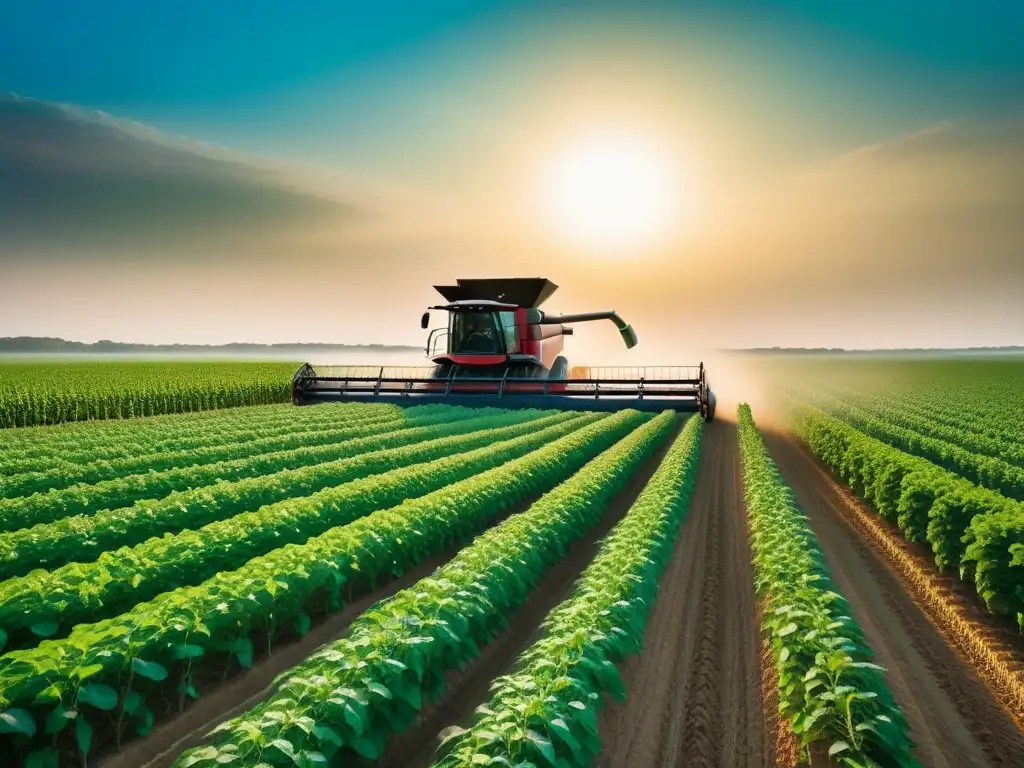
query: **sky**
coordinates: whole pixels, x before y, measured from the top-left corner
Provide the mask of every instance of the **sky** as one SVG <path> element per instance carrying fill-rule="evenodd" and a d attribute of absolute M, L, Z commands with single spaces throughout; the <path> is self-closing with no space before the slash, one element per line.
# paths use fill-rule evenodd
<path fill-rule="evenodd" d="M 0 262 L 8 299 L 0 304 L 0 334 L 147 342 L 310 341 L 418 343 L 418 315 L 434 298 L 430 286 L 459 277 L 544 274 L 562 286 L 550 305 L 568 311 L 614 306 L 638 328 L 641 354 L 652 357 L 720 346 L 948 346 L 1024 344 L 1024 75 L 1024 7 L 1019 3 L 886 0 L 691 3 L 513 2 L 273 3 L 262 0 L 37 2 L 0 5 L 0 95 L 0 153 Z M 611 154 L 622 145 L 623 185 L 635 184 L 635 194 L 587 189 L 589 165 L 572 175 L 573 160 Z M 583 354 L 616 356 L 614 331 L 594 327 L 572 340 Z M 49 310 L 36 312 L 41 292 Z"/>

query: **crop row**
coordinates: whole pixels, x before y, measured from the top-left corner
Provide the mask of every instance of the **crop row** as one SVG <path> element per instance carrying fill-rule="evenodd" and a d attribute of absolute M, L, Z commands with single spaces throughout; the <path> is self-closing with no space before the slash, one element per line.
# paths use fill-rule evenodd
<path fill-rule="evenodd" d="M 49 754 L 53 733 L 78 722 L 111 723 L 99 710 L 111 712 L 118 726 L 145 733 L 153 724 L 155 700 L 180 688 L 188 697 L 198 695 L 192 680 L 196 670 L 228 670 L 233 664 L 251 665 L 254 639 L 266 638 L 268 648 L 281 637 L 305 632 L 313 615 L 339 610 L 346 595 L 366 593 L 383 577 L 397 575 L 479 530 L 505 510 L 564 480 L 645 420 L 635 412 L 621 412 L 549 441 L 522 457 L 498 463 L 494 468 L 327 532 L 300 545 L 287 545 L 246 563 L 236 571 L 221 571 L 201 585 L 169 591 L 114 618 L 92 625 L 78 625 L 67 639 L 45 641 L 36 648 L 0 656 L 0 705 L 10 720 L 24 724 L 19 735 L 0 737 L 0 746 L 17 755 L 39 745 Z"/>
<path fill-rule="evenodd" d="M 144 500 L 160 500 L 173 493 L 192 491 L 218 483 L 237 481 L 336 460 L 371 449 L 401 445 L 422 438 L 423 427 L 450 423 L 453 432 L 466 431 L 460 423 L 472 416 L 481 417 L 497 411 L 476 411 L 433 406 L 410 415 L 407 420 L 382 423 L 378 421 L 354 421 L 352 426 L 330 432 L 335 437 L 324 445 L 315 440 L 310 445 L 219 462 L 142 473 L 94 483 L 68 487 L 18 498 L 0 499 L 0 531 L 15 531 L 77 515 L 89 515 L 102 510 L 116 510 Z M 177 496 L 175 502 L 187 505 L 188 499 Z"/>
<path fill-rule="evenodd" d="M 297 366 L 289 363 L 103 363 L 68 363 L 6 364 L 0 379 L 0 427 L 21 427 L 95 419 L 127 418 L 160 414 L 208 410 L 228 407 L 288 402 L 291 376 Z"/>
<path fill-rule="evenodd" d="M 859 767 L 868 765 L 915 766 L 906 722 L 883 679 L 882 668 L 871 662 L 872 653 L 855 621 L 848 614 L 848 605 L 831 582 L 817 540 L 771 458 L 746 403 L 738 410 L 741 459 L 754 562 L 756 592 L 762 602 L 762 629 L 768 637 L 777 674 L 779 709 L 808 756 L 811 744 L 827 742 L 829 755 L 840 764 Z"/>
<path fill-rule="evenodd" d="M 297 408 L 289 404 L 241 407 L 202 412 L 156 416 L 128 420 L 76 422 L 22 429 L 0 430 L 0 446 L 7 456 L 23 457 L 51 454 L 54 449 L 65 450 L 91 449 L 98 452 L 115 449 L 122 445 L 158 446 L 166 440 L 172 447 L 175 440 L 190 440 L 193 436 L 205 434 L 212 436 L 254 427 L 281 426 L 295 423 L 327 421 L 345 418 L 354 411 L 396 412 L 399 407 L 382 403 L 339 403 L 339 409 Z"/>
<path fill-rule="evenodd" d="M 857 400 L 864 396 L 873 397 L 882 396 L 892 405 L 913 410 L 916 414 L 966 432 L 985 435 L 1019 445 L 1024 442 L 1024 402 L 1020 398 L 1020 377 L 1024 369 L 1019 360 L 891 361 L 858 360 L 815 362 L 813 375 L 797 378 L 797 389 L 803 389 L 798 380 L 815 381 L 814 387 L 837 393 L 841 399 Z M 792 362 L 780 366 L 781 384 L 784 389 L 793 389 Z"/>
<path fill-rule="evenodd" d="M 976 435 L 1018 447 L 1024 445 L 1024 430 L 1017 424 L 999 421 L 998 415 L 995 420 L 991 420 L 988 413 L 983 410 L 972 412 L 966 409 L 963 401 L 955 401 L 944 406 L 936 403 L 926 396 L 910 396 L 900 398 L 893 404 L 907 408 L 917 415 L 929 418 L 936 423 L 959 430 L 971 435 Z M 990 397 L 983 400 L 982 409 L 991 405 L 994 398 Z"/>
<path fill-rule="evenodd" d="M 1016 620 L 1024 632 L 1024 593 L 1021 589 L 1020 565 L 1024 565 L 1024 504 L 980 487 L 919 457 L 909 455 L 815 409 L 808 407 L 801 410 L 796 426 L 810 449 L 857 493 L 865 498 L 883 517 L 897 525 L 908 540 L 930 544 L 940 569 L 958 568 L 962 579 L 974 582 L 978 593 L 993 613 Z"/>
<path fill-rule="evenodd" d="M 185 753 L 176 764 L 180 768 L 221 765 L 228 761 L 243 765 L 292 765 L 297 762 L 330 760 L 342 749 L 370 760 L 380 757 L 391 734 L 401 732 L 413 722 L 423 702 L 437 697 L 445 687 L 446 673 L 476 655 L 479 648 L 507 625 L 508 618 L 526 599 L 548 568 L 564 556 L 570 544 L 599 521 L 609 501 L 625 486 L 636 467 L 665 439 L 677 418 L 667 412 L 640 427 L 526 510 L 488 530 L 437 571 L 358 617 L 341 639 L 330 643 L 279 679 L 271 696 L 246 713 L 217 727 L 210 735 L 211 744 Z"/>
<path fill-rule="evenodd" d="M 593 765 L 601 747 L 597 721 L 606 693 L 622 701 L 626 693 L 615 666 L 627 653 L 639 653 L 648 614 L 657 596 L 659 577 L 670 555 L 681 522 L 688 509 L 699 456 L 702 420 L 691 418 L 626 516 L 603 542 L 595 558 L 576 584 L 573 594 L 550 613 L 543 624 L 543 636 L 519 657 L 514 672 L 493 682 L 491 700 L 477 709 L 474 723 L 466 730 L 456 725 L 447 730 L 438 754 L 437 768 L 468 768 L 475 765 L 552 765 L 581 768 Z"/>
<path fill-rule="evenodd" d="M 995 437 L 989 432 L 979 432 L 962 425 L 953 426 L 939 419 L 934 409 L 925 404 L 885 397 L 860 395 L 854 401 L 882 420 L 935 439 L 953 444 L 968 451 L 996 458 L 1019 467 L 1024 466 L 1024 444 L 1007 436 Z"/>
<path fill-rule="evenodd" d="M 828 411 L 860 431 L 885 442 L 899 449 L 931 461 L 956 474 L 960 475 L 973 482 L 1013 498 L 1024 500 L 1024 469 L 997 458 L 974 453 L 955 444 L 924 435 L 872 415 L 856 407 L 845 403 L 833 401 L 828 404 Z"/>
<path fill-rule="evenodd" d="M 323 445 L 338 442 L 352 436 L 350 430 L 362 427 L 362 434 L 371 434 L 376 430 L 388 429 L 390 425 L 399 425 L 405 420 L 405 416 L 357 411 L 344 423 L 328 429 L 316 427 L 310 430 L 301 429 L 267 437 L 255 437 L 225 444 L 204 446 L 176 451 L 128 456 L 107 461 L 100 461 L 69 467 L 61 465 L 44 471 L 25 473 L 5 478 L 0 482 L 0 494 L 8 498 L 24 496 L 43 491 L 56 490 L 75 485 L 90 484 L 144 472 L 157 472 L 169 469 L 214 463 L 311 445 Z"/>
<path fill-rule="evenodd" d="M 548 417 L 548 427 L 529 421 L 391 450 L 403 457 L 370 454 L 362 469 L 370 475 L 331 486 L 303 498 L 291 498 L 198 527 L 101 554 L 95 563 L 71 563 L 51 571 L 39 571 L 0 583 L 0 628 L 15 647 L 69 631 L 75 624 L 115 615 L 166 590 L 200 582 L 221 570 L 231 570 L 254 557 L 289 543 L 298 543 L 338 525 L 344 525 L 376 509 L 388 508 L 406 498 L 420 496 L 519 456 L 600 417 L 596 414 L 562 414 Z M 371 467 L 375 460 L 384 466 Z"/>
<path fill-rule="evenodd" d="M 96 419 L 120 419 L 245 406 L 260 406 L 272 402 L 287 402 L 291 394 L 291 377 L 296 365 L 285 362 L 129 362 L 122 364 L 107 362 L 45 362 L 41 364 L 5 364 L 0 382 L 0 427 L 21 427 Z"/>
<path fill-rule="evenodd" d="M 134 545 L 150 537 L 201 526 L 283 500 L 307 496 L 340 483 L 439 457 L 446 450 L 457 452 L 462 444 L 477 445 L 475 432 L 530 422 L 533 429 L 568 420 L 573 415 L 532 411 L 513 412 L 487 409 L 452 415 L 476 417 L 447 419 L 443 413 L 407 422 L 410 427 L 340 443 L 260 456 L 229 463 L 171 471 L 170 477 L 158 473 L 88 487 L 69 495 L 57 492 L 52 506 L 28 505 L 4 511 L 12 521 L 38 520 L 74 511 L 75 506 L 92 506 L 137 495 L 144 499 L 128 507 L 114 507 L 91 515 L 79 514 L 0 534 L 0 580 L 23 575 L 39 567 L 54 568 L 69 562 L 87 562 L 116 547 Z M 157 489 L 166 491 L 172 482 L 190 490 L 158 494 Z M 440 443 L 435 441 L 450 437 L 456 440 Z"/>
<path fill-rule="evenodd" d="M 384 420 L 388 417 L 397 419 L 410 410 L 381 404 L 354 404 L 338 404 L 339 408 L 296 408 L 292 406 L 267 406 L 205 413 L 202 421 L 194 416 L 165 417 L 161 426 L 143 427 L 149 420 L 116 423 L 121 429 L 94 430 L 47 427 L 48 435 L 27 447 L 1 448 L 0 471 L 4 476 L 45 470 L 59 464 L 83 464 L 141 455 L 173 452 L 319 429 L 332 429 L 344 426 L 351 420 L 375 416 Z M 0 432 L 0 437 L 6 436 L 10 431 Z"/>

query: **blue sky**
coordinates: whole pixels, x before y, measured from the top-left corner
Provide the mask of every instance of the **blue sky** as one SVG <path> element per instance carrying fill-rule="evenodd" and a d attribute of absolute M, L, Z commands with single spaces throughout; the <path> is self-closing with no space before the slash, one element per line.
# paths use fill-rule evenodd
<path fill-rule="evenodd" d="M 411 133 L 419 132 L 440 141 L 491 140 L 475 110 L 524 112 L 524 91 L 554 48 L 578 44 L 580 61 L 602 59 L 602 38 L 675 53 L 667 68 L 721 69 L 722 54 L 706 55 L 709 43 L 728 51 L 736 100 L 767 102 L 757 116 L 784 133 L 797 130 L 793 115 L 801 115 L 806 150 L 836 151 L 949 119 L 986 118 L 1024 107 L 1024 4 L 1006 0 L 864 0 L 854 3 L 802 0 L 714 3 L 500 2 L 496 0 L 408 0 L 401 2 L 275 2 L 271 0 L 151 0 L 33 0 L 0 8 L 0 88 L 44 99 L 80 104 L 229 146 L 329 165 L 438 183 L 440 170 L 427 160 L 402 157 Z M 741 87 L 754 74 L 770 78 L 768 89 Z"/>
<path fill-rule="evenodd" d="M 0 253 L 11 290 L 0 308 L 0 333 L 162 342 L 295 341 L 402 342 L 417 340 L 417 318 L 434 282 L 479 274 L 543 273 L 561 285 L 558 310 L 575 311 L 613 304 L 643 331 L 644 354 L 675 353 L 679 328 L 680 286 L 688 286 L 684 307 L 707 326 L 683 340 L 726 346 L 932 346 L 1023 342 L 1024 194 L 1024 3 L 1017 0 L 807 0 L 714 2 L 426 0 L 381 2 L 246 0 L 0 0 Z M 566 237 L 550 199 L 552 171 L 599 133 L 629 138 L 650 151 L 677 187 L 661 201 L 671 209 L 658 236 L 612 259 Z M 91 109 L 229 149 L 209 152 L 94 115 Z M 33 311 L 39 284 L 47 284 L 51 313 Z M 219 308 L 218 323 L 206 321 L 211 305 Z M 398 310 L 380 314 L 381 296 Z"/>

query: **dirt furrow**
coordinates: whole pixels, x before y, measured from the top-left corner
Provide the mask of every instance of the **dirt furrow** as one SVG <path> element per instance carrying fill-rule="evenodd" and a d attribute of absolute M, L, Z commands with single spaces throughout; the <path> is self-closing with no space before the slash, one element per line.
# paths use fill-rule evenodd
<path fill-rule="evenodd" d="M 704 556 L 706 576 L 702 584 L 702 598 L 700 602 L 700 619 L 696 628 L 697 648 L 689 667 L 693 670 L 692 680 L 687 681 L 693 688 L 687 691 L 682 733 L 683 762 L 687 765 L 700 766 L 713 764 L 713 756 L 719 753 L 722 739 L 721 724 L 717 717 L 722 707 L 722 689 L 718 684 L 722 660 L 720 656 L 725 626 L 721 596 L 721 583 L 722 517 L 718 514 L 711 514 L 706 532 Z"/>
<path fill-rule="evenodd" d="M 929 768 L 963 768 L 967 766 L 1020 766 L 1024 751 L 1024 738 L 1007 713 L 997 704 L 965 659 L 946 641 L 880 554 L 852 528 L 844 513 L 843 489 L 806 453 L 786 435 L 766 434 L 772 456 L 811 522 L 837 586 L 850 602 L 851 610 L 876 653 L 878 662 L 887 669 L 886 679 L 909 722 L 918 758 Z"/>
<path fill-rule="evenodd" d="M 765 720 L 760 687 L 759 636 L 755 621 L 755 602 L 742 492 L 735 425 L 717 422 L 706 429 L 699 473 L 689 514 L 680 532 L 673 555 L 661 579 L 659 594 L 648 624 L 643 652 L 627 661 L 622 669 L 627 688 L 626 704 L 611 704 L 603 714 L 600 730 L 606 744 L 599 764 L 606 768 L 658 768 L 674 766 L 763 766 Z"/>

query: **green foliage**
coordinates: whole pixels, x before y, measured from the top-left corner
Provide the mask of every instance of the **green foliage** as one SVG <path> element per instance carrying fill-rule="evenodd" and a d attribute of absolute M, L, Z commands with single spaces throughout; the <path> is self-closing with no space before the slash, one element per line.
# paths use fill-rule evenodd
<path fill-rule="evenodd" d="M 778 678 L 780 714 L 790 722 L 800 745 L 807 750 L 813 743 L 824 742 L 835 760 L 846 766 L 916 766 L 906 722 L 888 688 L 858 625 L 848 614 L 847 602 L 834 588 L 813 532 L 769 455 L 747 404 L 738 409 L 741 457 L 754 560 L 756 592 L 762 601 L 762 629 L 769 638 Z M 869 456 L 851 464 L 864 467 Z"/>
<path fill-rule="evenodd" d="M 300 760 L 376 759 L 382 754 L 390 734 L 406 729 L 420 708 L 444 689 L 446 672 L 476 655 L 479 646 L 489 641 L 550 566 L 563 557 L 570 543 L 599 520 L 607 504 L 624 486 L 633 472 L 665 437 L 677 418 L 667 412 L 638 428 L 524 511 L 486 532 L 433 574 L 359 616 L 342 638 L 327 645 L 279 679 L 271 696 L 248 712 L 213 729 L 208 745 L 185 752 L 176 766 L 216 766 L 229 754 L 244 762 L 286 766 Z"/>
<path fill-rule="evenodd" d="M 133 547 L 104 552 L 93 564 L 72 562 L 53 571 L 36 571 L 0 584 L 0 628 L 6 632 L 11 647 L 31 645 L 36 639 L 29 630 L 40 621 L 57 622 L 60 630 L 46 635 L 63 634 L 76 624 L 112 616 L 170 589 L 200 582 L 219 571 L 234 569 L 248 560 L 289 543 L 297 543 L 413 496 L 420 496 L 523 454 L 599 416 L 559 413 L 536 420 L 530 412 L 503 412 L 479 418 L 476 431 L 369 454 L 352 460 L 343 467 L 337 485 L 317 481 L 322 489 L 303 497 L 301 484 L 290 485 L 287 499 L 220 520 L 220 504 L 201 509 L 176 505 L 162 507 L 158 520 L 143 510 L 102 518 L 101 522 L 122 531 L 129 527 L 148 526 L 157 533 L 170 516 L 177 516 L 177 534 L 150 539 Z M 310 468 L 304 478 L 326 467 L 336 472 L 339 466 Z M 212 516 L 216 521 L 204 524 Z"/>
<path fill-rule="evenodd" d="M 911 423 L 919 430 L 926 419 L 899 417 L 900 410 L 875 403 L 866 409 L 844 399 L 829 397 L 821 397 L 824 407 L 833 415 L 867 435 L 880 440 L 900 450 L 925 459 L 976 484 L 1019 500 L 1024 500 L 1024 467 L 1003 459 L 1002 454 L 990 455 L 976 453 L 962 446 L 964 442 L 970 444 L 976 442 L 967 430 L 957 429 L 930 430 L 922 432 L 901 424 Z M 1002 453 L 1018 462 L 1024 460 L 1024 453 L 1008 443 Z M 996 451 L 997 441 L 985 441 L 988 450 Z M 932 436 L 939 431 L 946 440 Z"/>
<path fill-rule="evenodd" d="M 898 502 L 891 506 L 895 491 L 886 499 L 867 497 L 880 512 L 898 525 L 909 540 L 929 543 L 939 569 L 957 569 L 962 579 L 974 581 L 978 592 L 991 612 L 1024 623 L 1024 590 L 1021 586 L 1023 572 L 1014 559 L 1013 545 L 1024 544 L 1024 504 L 972 483 L 919 457 L 909 455 L 887 444 L 863 434 L 848 424 L 813 407 L 804 406 L 797 409 L 797 429 L 813 452 L 854 487 L 873 487 L 882 476 L 900 477 Z"/>
<path fill-rule="evenodd" d="M 56 463 L 73 464 L 114 459 L 145 454 L 154 455 L 164 451 L 177 451 L 244 441 L 251 438 L 273 436 L 322 426 L 327 429 L 342 426 L 353 413 L 400 418 L 403 408 L 390 404 L 338 404 L 336 408 L 296 408 L 290 404 L 234 408 L 203 412 L 149 417 L 131 420 L 75 422 L 53 426 L 6 430 L 0 430 L 0 472 L 11 474 L 48 469 Z"/>
<path fill-rule="evenodd" d="M 344 595 L 368 592 L 381 576 L 396 575 L 471 535 L 504 510 L 565 479 L 647 418 L 632 411 L 608 417 L 582 419 L 563 436 L 544 441 L 539 449 L 438 490 L 329 531 L 300 545 L 284 546 L 244 564 L 239 570 L 220 572 L 201 585 L 172 590 L 117 617 L 95 624 L 78 625 L 66 639 L 45 641 L 33 649 L 8 653 L 0 658 L 0 708 L 27 709 L 38 722 L 44 722 L 57 700 L 70 704 L 83 682 L 102 683 L 118 688 L 133 729 L 142 733 L 152 725 L 152 711 L 146 702 L 157 689 L 155 684 L 165 679 L 186 681 L 199 664 L 215 670 L 233 662 L 245 668 L 253 661 L 253 635 L 272 640 L 302 623 L 302 617 L 340 610 Z M 0 737 L 0 750 L 20 748 L 6 743 Z"/>
<path fill-rule="evenodd" d="M 308 495 L 350 480 L 375 474 L 438 455 L 438 445 L 429 441 L 508 424 L 514 425 L 543 415 L 539 412 L 510 412 L 429 406 L 423 410 L 412 408 L 407 421 L 382 423 L 375 421 L 336 432 L 338 443 L 262 455 L 236 461 L 141 475 L 91 486 L 69 489 L 0 503 L 0 514 L 12 521 L 34 512 L 35 520 L 98 499 L 144 499 L 128 507 L 115 500 L 109 509 L 90 515 L 81 514 L 0 534 L 0 580 L 20 576 L 40 567 L 55 568 L 70 562 L 87 562 L 116 547 L 134 545 L 153 536 L 193 528 L 290 498 Z M 564 414 L 550 414 L 550 419 L 533 422 L 539 427 L 567 418 Z M 182 489 L 164 493 L 171 484 Z M 47 508 L 47 499 L 56 502 Z"/>
<path fill-rule="evenodd" d="M 453 727 L 447 731 L 435 765 L 441 768 L 481 765 L 591 766 L 601 749 L 597 718 L 606 693 L 621 700 L 625 692 L 615 666 L 626 654 L 640 652 L 647 617 L 657 595 L 659 576 L 671 554 L 678 528 L 688 508 L 697 467 L 703 421 L 691 418 L 626 516 L 606 538 L 590 566 L 582 574 L 572 595 L 550 613 L 543 624 L 543 636 L 519 657 L 515 671 L 494 681 L 491 700 L 478 708 L 471 728 Z"/>
<path fill-rule="evenodd" d="M 75 362 L 71 363 L 5 363 L 0 376 L 0 427 L 26 427 L 84 420 L 124 418 L 286 402 L 290 399 L 290 380 L 298 366 L 293 363 L 222 362 Z"/>
<path fill-rule="evenodd" d="M 45 504 L 52 492 L 74 486 L 93 486 L 104 481 L 116 480 L 142 473 L 150 475 L 178 468 L 190 468 L 200 465 L 213 466 L 237 459 L 310 446 L 326 446 L 348 438 L 374 434 L 374 423 L 378 432 L 392 426 L 399 429 L 406 420 L 402 414 L 357 409 L 350 406 L 345 410 L 352 418 L 331 428 L 303 418 L 289 433 L 266 436 L 251 433 L 243 440 L 236 439 L 226 444 L 207 445 L 173 451 L 164 450 L 111 459 L 85 459 L 69 466 L 65 461 L 45 470 L 15 474 L 0 480 L 0 491 L 7 501 L 16 501 L 21 497 L 37 494 Z M 321 409 L 322 414 L 330 413 Z"/>

